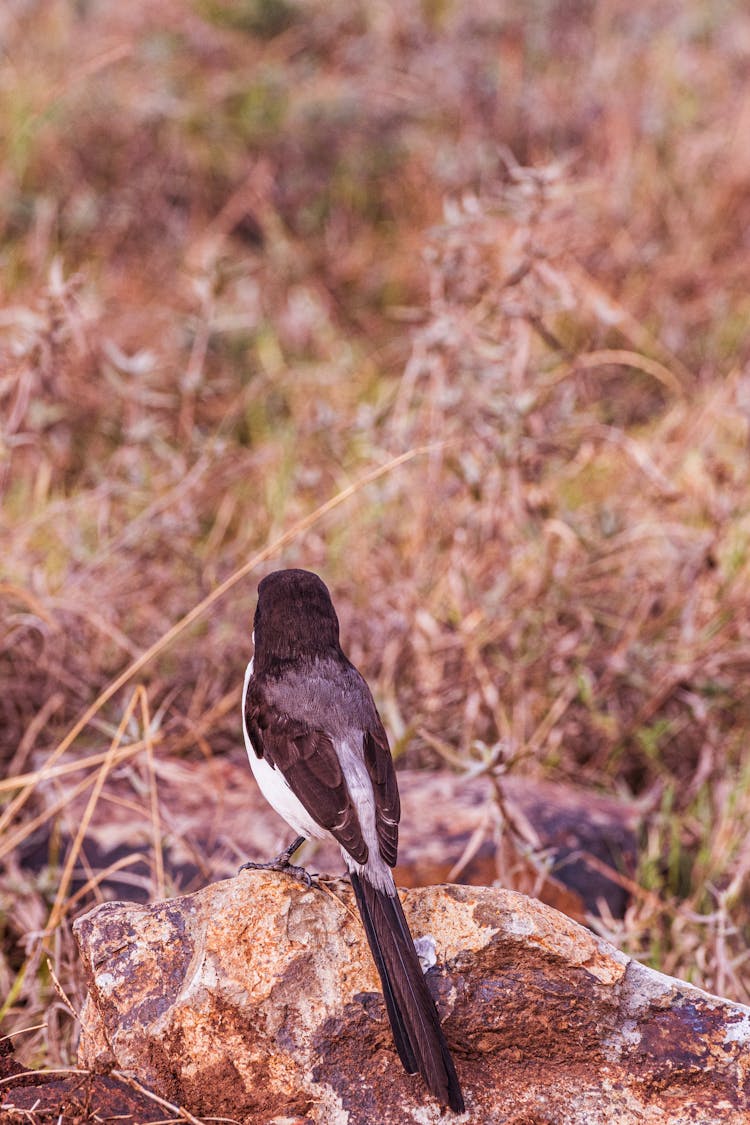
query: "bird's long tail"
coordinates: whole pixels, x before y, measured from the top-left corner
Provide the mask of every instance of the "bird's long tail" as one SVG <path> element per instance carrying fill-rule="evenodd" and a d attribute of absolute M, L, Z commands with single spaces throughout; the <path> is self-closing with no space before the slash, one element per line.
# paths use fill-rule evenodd
<path fill-rule="evenodd" d="M 372 886 L 367 879 L 352 871 L 351 880 L 371 951 L 381 979 L 384 997 L 397 1051 L 407 1074 L 420 1073 L 431 1093 L 442 1103 L 458 1113 L 464 1112 L 464 1101 L 452 1058 L 442 1031 L 437 1009 L 428 989 L 398 895 L 391 895 Z"/>

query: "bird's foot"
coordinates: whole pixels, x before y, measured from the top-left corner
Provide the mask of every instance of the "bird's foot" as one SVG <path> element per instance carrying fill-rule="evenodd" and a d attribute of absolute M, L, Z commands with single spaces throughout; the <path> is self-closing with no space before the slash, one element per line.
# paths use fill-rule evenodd
<path fill-rule="evenodd" d="M 317 875 L 309 873 L 304 867 L 291 864 L 291 858 L 304 842 L 305 837 L 297 837 L 290 846 L 269 862 L 246 862 L 238 870 L 264 870 L 284 872 L 293 878 L 304 883 L 309 887 L 313 885 L 313 880 L 317 880 Z"/>
<path fill-rule="evenodd" d="M 281 856 L 270 862 L 247 862 L 240 867 L 238 871 L 249 870 L 256 870 L 279 871 L 301 882 L 305 883 L 307 887 L 312 887 L 314 881 L 316 882 L 318 878 L 317 874 L 308 872 L 304 867 L 294 865 L 288 862 L 281 862 L 284 852 Z"/>

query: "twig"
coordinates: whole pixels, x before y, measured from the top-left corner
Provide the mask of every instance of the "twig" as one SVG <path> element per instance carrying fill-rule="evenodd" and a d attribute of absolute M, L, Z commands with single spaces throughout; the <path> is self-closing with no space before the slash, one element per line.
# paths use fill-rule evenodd
<path fill-rule="evenodd" d="M 22 1071 L 4 1078 L 0 1078 L 0 1086 L 8 1085 L 23 1078 L 34 1077 L 44 1077 L 52 1075 L 63 1075 L 68 1076 L 75 1075 L 84 1076 L 92 1072 L 78 1068 L 42 1068 L 44 1069 Z"/>
<path fill-rule="evenodd" d="M 66 994 L 55 972 L 49 957 L 46 960 L 47 968 L 50 974 L 57 995 L 71 1015 L 76 1020 L 81 1019 Z"/>
<path fill-rule="evenodd" d="M 149 780 L 149 807 L 152 830 L 154 865 L 154 892 L 156 897 L 159 901 L 164 898 L 165 886 L 164 861 L 158 799 L 157 781 L 154 761 L 153 742 L 147 692 L 143 686 L 139 685 L 141 702 L 142 722 L 146 744 L 146 756 Z"/>
<path fill-rule="evenodd" d="M 170 1102 L 149 1090 L 134 1079 L 117 1070 L 112 1070 L 110 1074 L 150 1100 L 173 1113 L 180 1119 L 189 1122 L 193 1125 L 204 1125 L 205 1119 L 197 1118 L 185 1108 Z M 236 1119 L 226 1118 L 225 1121 L 233 1121 Z"/>

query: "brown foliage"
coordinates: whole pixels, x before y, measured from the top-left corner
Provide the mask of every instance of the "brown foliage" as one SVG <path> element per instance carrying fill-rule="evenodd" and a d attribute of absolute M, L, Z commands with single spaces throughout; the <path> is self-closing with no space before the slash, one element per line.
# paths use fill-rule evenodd
<path fill-rule="evenodd" d="M 397 753 L 414 765 L 444 757 L 460 768 L 525 769 L 636 795 L 650 815 L 640 882 L 648 892 L 610 937 L 668 970 L 746 1000 L 749 775 L 747 759 L 748 543 L 747 57 L 748 17 L 742 5 L 666 4 L 511 4 L 493 16 L 468 3 L 360 4 L 271 0 L 91 6 L 44 0 L 4 6 L 0 39 L 8 65 L 0 101 L 3 270 L 0 318 L 0 473 L 2 512 L 0 754 L 10 776 L 40 769 L 79 716 L 151 645 L 156 652 L 131 685 L 101 705 L 66 755 L 102 754 L 131 706 L 125 743 L 152 729 L 155 754 L 220 754 L 239 739 L 232 700 L 248 651 L 256 572 L 165 645 L 168 630 L 276 536 L 392 454 L 430 443 L 433 449 L 386 474 L 292 540 L 268 565 L 302 564 L 321 571 L 334 591 L 349 652 L 370 678 Z M 49 986 L 33 939 L 28 960 L 16 942 L 44 926 L 66 852 L 53 833 L 44 872 L 9 866 L 1 890 L 7 930 L 0 976 L 16 1025 L 27 1022 Z M 35 773 L 1 823 L 14 841 L 46 807 Z M 15 901 L 33 904 L 22 923 L 11 918 Z"/>

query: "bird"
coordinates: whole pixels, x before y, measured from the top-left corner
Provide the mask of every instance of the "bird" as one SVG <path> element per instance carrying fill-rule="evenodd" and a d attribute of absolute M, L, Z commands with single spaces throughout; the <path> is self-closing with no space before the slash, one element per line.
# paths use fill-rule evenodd
<path fill-rule="evenodd" d="M 407 1074 L 420 1074 L 433 1097 L 457 1113 L 464 1113 L 464 1100 L 456 1069 L 405 918 L 392 873 L 397 858 L 400 803 L 397 780 L 388 739 L 367 683 L 339 646 L 339 622 L 327 586 L 317 574 L 303 569 L 281 569 L 268 574 L 259 584 L 253 627 L 253 655 L 246 669 L 242 699 L 243 734 L 252 771 L 263 796 L 297 834 L 292 844 L 269 864 L 243 864 L 307 874 L 291 864 L 291 858 L 306 839 L 334 839 L 341 849 L 380 982 L 396 1049 Z"/>

